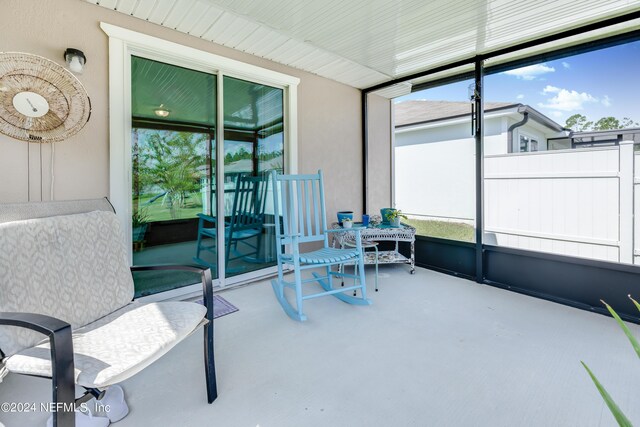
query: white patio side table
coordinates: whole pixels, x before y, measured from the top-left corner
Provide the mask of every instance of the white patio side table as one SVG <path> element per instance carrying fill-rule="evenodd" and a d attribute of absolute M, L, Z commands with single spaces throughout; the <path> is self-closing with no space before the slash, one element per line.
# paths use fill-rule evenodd
<path fill-rule="evenodd" d="M 395 241 L 395 249 L 388 251 L 377 251 L 377 264 L 393 264 L 397 263 L 410 264 L 410 273 L 415 274 L 415 239 L 416 229 L 409 225 L 403 224 L 399 227 L 393 227 L 381 224 L 377 226 L 370 226 L 366 228 L 361 228 L 361 236 L 363 240 L 378 242 L 383 241 Z M 345 239 L 347 239 L 354 234 L 348 229 L 344 229 L 335 221 L 331 226 L 332 229 L 343 229 L 345 232 L 338 232 L 334 233 L 333 246 L 339 245 L 343 248 Z M 410 242 L 410 257 L 408 258 L 398 252 L 399 242 Z M 376 264 L 375 252 L 367 252 L 365 256 L 365 264 Z"/>

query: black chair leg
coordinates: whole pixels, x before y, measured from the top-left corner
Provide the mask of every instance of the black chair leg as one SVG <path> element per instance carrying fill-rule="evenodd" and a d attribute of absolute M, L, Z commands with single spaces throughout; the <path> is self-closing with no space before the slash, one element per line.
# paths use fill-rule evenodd
<path fill-rule="evenodd" d="M 212 403 L 217 397 L 217 387 L 215 367 L 214 354 L 213 331 L 213 321 L 211 321 L 204 326 L 204 345 L 205 369 L 208 403 Z"/>

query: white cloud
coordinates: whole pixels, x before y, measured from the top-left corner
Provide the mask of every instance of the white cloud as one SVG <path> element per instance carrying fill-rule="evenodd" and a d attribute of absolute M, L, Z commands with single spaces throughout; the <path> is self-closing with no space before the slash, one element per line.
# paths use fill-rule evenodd
<path fill-rule="evenodd" d="M 518 99 L 523 99 L 525 97 L 524 94 L 519 94 L 515 97 Z"/>
<path fill-rule="evenodd" d="M 565 69 L 570 69 L 571 67 L 569 63 L 565 61 L 564 62 L 563 60 L 562 65 Z"/>
<path fill-rule="evenodd" d="M 539 103 L 537 106 L 554 110 L 565 111 L 583 110 L 583 104 L 599 102 L 599 99 L 586 92 L 579 92 L 572 90 L 563 89 L 548 85 L 543 90 L 543 94 L 554 94 L 556 95 L 546 100 L 546 103 Z"/>
<path fill-rule="evenodd" d="M 507 71 L 506 70 L 505 74 L 515 76 L 520 79 L 527 80 L 532 80 L 536 79 L 540 75 L 548 73 L 555 72 L 555 68 L 548 66 L 544 64 L 537 64 L 529 66 Z"/>
<path fill-rule="evenodd" d="M 601 102 L 605 107 L 610 107 L 612 104 L 610 98 L 606 95 L 605 95 Z"/>
<path fill-rule="evenodd" d="M 558 93 L 562 90 L 561 89 L 554 86 L 548 85 L 543 88 L 542 93 L 544 95 L 551 93 Z"/>
<path fill-rule="evenodd" d="M 564 113 L 563 113 L 559 111 L 553 111 L 552 110 L 551 115 L 556 118 L 560 118 L 563 117 Z"/>

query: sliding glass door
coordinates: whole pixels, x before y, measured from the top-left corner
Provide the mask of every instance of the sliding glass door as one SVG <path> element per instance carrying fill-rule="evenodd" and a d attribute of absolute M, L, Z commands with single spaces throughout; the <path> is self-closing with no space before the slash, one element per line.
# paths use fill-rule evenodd
<path fill-rule="evenodd" d="M 223 100 L 218 100 L 217 75 L 134 56 L 131 60 L 131 99 L 132 123 L 131 156 L 132 249 L 134 265 L 165 263 L 192 264 L 196 263 L 210 268 L 214 278 L 235 276 L 274 265 L 273 214 L 268 172 L 272 170 L 284 171 L 284 136 L 283 89 L 223 76 Z M 137 296 L 152 294 L 193 284 L 195 280 L 190 273 L 146 272 L 135 278 Z M 221 103 L 224 120 L 224 141 L 220 151 L 217 146 L 217 108 Z M 217 199 L 217 172 L 222 173 L 223 199 Z M 221 159 L 216 158 L 216 152 L 223 153 Z"/>

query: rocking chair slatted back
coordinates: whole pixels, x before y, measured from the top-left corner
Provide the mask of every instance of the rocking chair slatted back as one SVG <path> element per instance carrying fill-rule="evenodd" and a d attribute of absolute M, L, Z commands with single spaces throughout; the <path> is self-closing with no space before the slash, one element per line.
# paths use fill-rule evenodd
<path fill-rule="evenodd" d="M 321 171 L 313 175 L 297 175 L 293 176 L 277 175 L 274 170 L 272 174 L 272 180 L 274 187 L 274 205 L 276 218 L 282 217 L 282 225 L 276 220 L 276 233 L 279 245 L 286 245 L 291 243 L 294 235 L 300 243 L 323 241 L 327 244 L 326 229 L 326 221 L 323 182 Z"/>
<path fill-rule="evenodd" d="M 231 232 L 248 229 L 261 228 L 264 221 L 264 217 L 268 179 L 261 176 L 239 176 L 237 180 L 231 218 Z"/>

